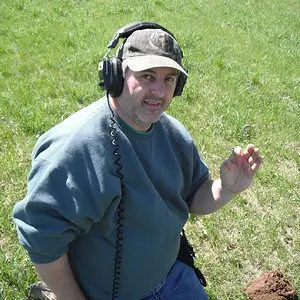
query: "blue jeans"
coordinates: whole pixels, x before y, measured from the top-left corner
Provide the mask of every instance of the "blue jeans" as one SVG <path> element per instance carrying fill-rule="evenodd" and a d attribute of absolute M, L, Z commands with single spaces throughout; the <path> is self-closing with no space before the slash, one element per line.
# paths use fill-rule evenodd
<path fill-rule="evenodd" d="M 201 284 L 195 274 L 194 270 L 190 267 L 180 261 L 177 260 L 173 266 L 171 270 L 165 279 L 152 291 L 144 296 L 141 300 L 204 300 L 209 300 Z"/>

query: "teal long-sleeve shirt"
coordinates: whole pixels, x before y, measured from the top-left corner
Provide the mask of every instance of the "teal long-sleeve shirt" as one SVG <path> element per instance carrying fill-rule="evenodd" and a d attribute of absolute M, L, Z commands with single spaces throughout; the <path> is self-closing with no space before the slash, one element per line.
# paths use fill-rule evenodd
<path fill-rule="evenodd" d="M 154 288 L 168 273 L 176 259 L 179 247 L 179 235 L 188 217 L 188 204 L 200 184 L 208 178 L 208 169 L 201 159 L 191 137 L 179 121 L 164 113 L 148 133 L 137 133 L 116 116 L 114 124 L 117 149 L 113 144 L 110 113 L 106 98 L 102 99 L 77 112 L 50 130 L 40 137 L 33 151 L 32 168 L 28 178 L 28 189 L 26 197 L 14 206 L 13 215 L 21 244 L 27 250 L 32 261 L 36 263 L 48 263 L 54 261 L 67 252 L 76 280 L 88 300 L 107 300 L 111 298 L 114 275 L 114 269 L 118 220 L 118 207 L 121 197 L 124 201 L 122 236 L 121 266 L 119 300 L 137 300 Z M 120 171 L 123 176 L 123 190 L 116 160 L 120 154 L 119 163 L 122 167 Z"/>

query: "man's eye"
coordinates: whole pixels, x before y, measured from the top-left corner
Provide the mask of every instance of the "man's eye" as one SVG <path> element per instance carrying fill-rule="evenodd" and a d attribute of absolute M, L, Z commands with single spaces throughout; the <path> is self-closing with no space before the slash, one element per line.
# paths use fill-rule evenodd
<path fill-rule="evenodd" d="M 154 77 L 153 76 L 149 74 L 142 74 L 141 76 L 143 79 L 150 80 Z"/>
<path fill-rule="evenodd" d="M 176 78 L 174 77 L 167 77 L 166 80 L 168 83 L 172 83 L 176 81 Z"/>

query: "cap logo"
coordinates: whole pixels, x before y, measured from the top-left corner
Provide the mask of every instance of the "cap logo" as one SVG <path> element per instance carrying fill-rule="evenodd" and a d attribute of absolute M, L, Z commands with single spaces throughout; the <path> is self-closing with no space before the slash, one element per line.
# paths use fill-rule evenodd
<path fill-rule="evenodd" d="M 158 49 L 162 49 L 167 52 L 172 52 L 176 51 L 173 38 L 165 33 L 161 32 L 155 32 L 150 35 L 150 37 L 149 42 L 151 46 L 156 48 Z"/>
<path fill-rule="evenodd" d="M 176 61 L 180 62 L 181 58 L 181 55 L 178 49 L 178 47 L 176 47 L 176 43 L 175 43 L 173 38 L 167 34 L 163 32 L 158 32 L 156 31 L 151 34 L 149 38 L 149 46 L 157 50 L 159 51 L 157 52 L 163 53 L 160 51 L 165 51 L 166 56 L 170 56 Z"/>
<path fill-rule="evenodd" d="M 155 32 L 150 35 L 149 43 L 151 47 L 158 49 L 166 49 L 167 43 L 166 39 L 165 38 L 165 34 L 161 32 Z"/>

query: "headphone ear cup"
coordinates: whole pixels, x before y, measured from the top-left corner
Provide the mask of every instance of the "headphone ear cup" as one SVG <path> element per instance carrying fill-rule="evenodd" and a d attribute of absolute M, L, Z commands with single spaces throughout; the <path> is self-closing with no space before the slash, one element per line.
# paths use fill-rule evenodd
<path fill-rule="evenodd" d="M 120 59 L 116 57 L 112 57 L 111 59 L 101 61 L 99 64 L 99 76 L 100 80 L 99 84 L 102 89 L 107 91 L 112 97 L 116 97 L 120 96 L 121 92 L 122 92 L 124 79 L 123 78 L 122 63 Z"/>
<path fill-rule="evenodd" d="M 112 70 L 110 78 L 110 89 L 109 91 L 111 96 L 113 97 L 117 97 L 121 95 L 123 89 L 124 77 L 123 79 L 122 60 L 117 57 L 112 57 L 111 60 L 111 68 Z"/>
<path fill-rule="evenodd" d="M 180 72 L 180 74 L 177 80 L 177 82 L 174 92 L 173 96 L 176 97 L 176 96 L 180 96 L 182 94 L 184 86 L 185 85 L 187 80 L 187 76 L 183 73 Z"/>

